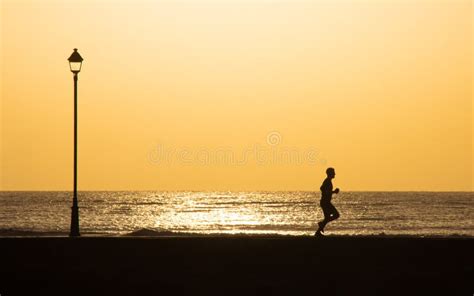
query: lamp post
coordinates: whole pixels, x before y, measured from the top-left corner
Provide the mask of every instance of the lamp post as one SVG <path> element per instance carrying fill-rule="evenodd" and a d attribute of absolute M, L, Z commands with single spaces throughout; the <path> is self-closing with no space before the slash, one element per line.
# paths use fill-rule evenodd
<path fill-rule="evenodd" d="M 71 72 L 73 73 L 74 87 L 74 168 L 73 179 L 74 177 L 73 186 L 73 202 L 71 216 L 71 224 L 69 237 L 75 237 L 80 236 L 79 227 L 79 212 L 77 194 L 77 88 L 78 74 L 81 69 L 83 59 L 77 51 L 77 48 L 74 48 L 74 51 L 68 59 L 70 67 Z"/>

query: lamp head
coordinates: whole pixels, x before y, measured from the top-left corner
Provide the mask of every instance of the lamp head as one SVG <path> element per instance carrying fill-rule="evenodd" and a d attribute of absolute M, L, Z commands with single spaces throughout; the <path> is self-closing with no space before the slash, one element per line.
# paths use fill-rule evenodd
<path fill-rule="evenodd" d="M 77 51 L 77 48 L 74 48 L 74 51 L 68 59 L 70 67 L 71 72 L 75 73 L 76 74 L 80 72 L 82 65 L 83 58 L 81 56 Z"/>

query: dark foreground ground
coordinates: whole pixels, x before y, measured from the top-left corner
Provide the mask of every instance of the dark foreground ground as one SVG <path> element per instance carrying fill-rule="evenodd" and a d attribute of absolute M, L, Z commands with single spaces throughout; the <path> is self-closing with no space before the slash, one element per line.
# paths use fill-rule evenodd
<path fill-rule="evenodd" d="M 443 239 L 432 238 L 330 237 L 321 240 L 310 237 L 168 237 L 150 238 L 128 237 L 84 237 L 73 239 L 62 237 L 38 237 L 34 238 L 0 238 L 0 296 L 21 295 L 470 295 L 474 295 L 474 239 L 457 238 Z"/>

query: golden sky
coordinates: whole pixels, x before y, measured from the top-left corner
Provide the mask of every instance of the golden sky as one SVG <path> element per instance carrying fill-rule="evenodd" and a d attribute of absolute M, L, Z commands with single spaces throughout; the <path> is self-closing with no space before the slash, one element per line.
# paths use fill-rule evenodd
<path fill-rule="evenodd" d="M 79 77 L 79 190 L 319 190 L 327 166 L 335 166 L 337 175 L 334 183 L 343 190 L 472 190 L 474 183 L 472 77 L 473 8 L 471 1 L 267 1 L 260 0 L 200 1 L 58 1 L 4 0 L 0 2 L 1 130 L 1 190 L 72 190 L 73 82 L 67 59 L 76 46 L 85 60 Z"/>

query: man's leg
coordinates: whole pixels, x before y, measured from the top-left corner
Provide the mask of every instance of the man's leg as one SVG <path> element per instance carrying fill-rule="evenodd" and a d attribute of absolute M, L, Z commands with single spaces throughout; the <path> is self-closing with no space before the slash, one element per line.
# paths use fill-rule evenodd
<path fill-rule="evenodd" d="M 331 214 L 328 222 L 338 219 L 340 216 L 339 212 L 338 211 L 334 206 L 334 205 L 331 204 Z"/>
<path fill-rule="evenodd" d="M 331 210 L 330 203 L 322 203 L 320 204 L 324 215 L 324 219 L 318 223 L 319 229 L 318 227 L 318 232 L 324 232 L 324 229 L 327 223 L 330 221 L 332 212 Z"/>
<path fill-rule="evenodd" d="M 324 232 L 324 229 L 327 224 L 328 223 L 337 219 L 341 216 L 339 213 L 332 203 L 328 202 L 329 203 L 322 203 L 321 206 L 323 210 L 324 216 L 324 220 L 318 223 L 319 227 L 318 232 Z"/>

